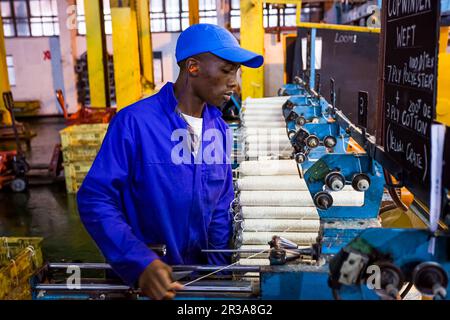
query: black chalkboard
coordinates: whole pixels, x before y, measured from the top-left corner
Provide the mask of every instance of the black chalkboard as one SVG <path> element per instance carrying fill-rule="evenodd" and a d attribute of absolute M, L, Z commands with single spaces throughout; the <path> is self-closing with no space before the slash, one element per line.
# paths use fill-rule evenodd
<path fill-rule="evenodd" d="M 384 11 L 386 16 L 383 28 L 385 33 L 383 119 L 384 117 L 384 147 L 389 157 L 405 169 L 405 175 L 401 178 L 405 184 L 419 199 L 428 204 L 429 200 L 430 180 L 430 149 L 431 126 L 435 116 L 439 27 L 440 1 L 427 0 L 418 2 L 410 1 L 389 0 L 384 2 Z"/>
<path fill-rule="evenodd" d="M 367 115 L 368 110 L 369 98 L 369 93 L 365 91 L 360 91 L 358 95 L 358 126 L 363 127 L 361 128 L 367 129 L 367 119 L 368 113 Z"/>
<path fill-rule="evenodd" d="M 336 101 L 336 107 L 343 111 L 348 118 L 355 124 L 358 120 L 358 105 L 357 100 L 359 91 L 364 91 L 368 92 L 370 97 L 368 108 L 368 119 L 367 128 L 368 132 L 375 135 L 377 128 L 375 120 L 377 116 L 378 79 L 379 67 L 378 69 L 379 43 L 379 33 L 373 32 L 334 29 L 318 28 L 316 34 L 316 38 L 321 40 L 322 45 L 321 68 L 316 70 L 316 74 L 320 73 L 322 85 L 321 89 L 323 96 L 329 99 L 330 85 L 330 78 L 335 79 Z M 304 74 L 302 56 L 302 39 L 307 39 L 312 28 L 300 27 L 297 29 L 298 36 L 295 49 L 294 76 Z M 320 51 L 316 47 L 316 53 Z"/>

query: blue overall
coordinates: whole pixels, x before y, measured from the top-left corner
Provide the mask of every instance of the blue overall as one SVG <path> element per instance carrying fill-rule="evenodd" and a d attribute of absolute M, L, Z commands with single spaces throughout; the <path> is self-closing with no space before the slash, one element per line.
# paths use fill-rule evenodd
<path fill-rule="evenodd" d="M 167 244 L 167 256 L 160 259 L 169 264 L 208 264 L 221 265 L 229 263 L 229 254 L 202 254 L 201 249 L 217 249 L 228 248 L 232 229 L 232 217 L 228 211 L 234 196 L 231 166 L 228 160 L 231 141 L 227 141 L 228 126 L 221 118 L 221 113 L 216 107 L 205 105 L 203 113 L 203 134 L 210 129 L 224 138 L 219 140 L 215 134 L 206 142 L 204 138 L 198 154 L 209 153 L 221 161 L 194 159 L 192 153 L 182 153 L 187 163 L 173 162 L 173 156 L 178 154 L 180 142 L 187 139 L 173 137 L 174 130 L 187 128 L 187 124 L 177 111 L 177 101 L 174 95 L 172 83 L 167 83 L 157 94 L 134 104 L 120 111 L 111 122 L 101 148 L 78 193 L 78 208 L 82 222 L 116 273 L 128 284 L 135 284 L 144 270 L 158 255 L 147 247 L 152 244 Z"/>

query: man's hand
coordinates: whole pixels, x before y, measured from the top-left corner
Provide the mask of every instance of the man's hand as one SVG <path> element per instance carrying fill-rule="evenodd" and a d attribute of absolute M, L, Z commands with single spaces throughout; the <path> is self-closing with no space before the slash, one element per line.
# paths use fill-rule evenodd
<path fill-rule="evenodd" d="M 171 274 L 172 268 L 158 259 L 157 259 L 150 263 L 141 275 L 139 279 L 139 286 L 144 294 L 152 299 L 156 300 L 167 299 L 174 299 L 176 290 L 180 290 L 184 287 L 180 283 L 172 281 Z"/>

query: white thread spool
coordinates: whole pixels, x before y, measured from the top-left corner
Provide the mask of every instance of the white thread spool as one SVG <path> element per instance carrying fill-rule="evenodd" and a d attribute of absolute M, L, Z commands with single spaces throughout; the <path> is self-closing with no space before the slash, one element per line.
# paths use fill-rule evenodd
<path fill-rule="evenodd" d="M 313 219 L 318 220 L 319 216 L 316 207 L 256 207 L 242 206 L 241 209 L 241 213 L 244 219 L 263 219 L 267 218 L 276 219 Z"/>
<path fill-rule="evenodd" d="M 246 161 L 242 162 L 239 168 L 239 172 L 241 176 L 263 176 L 286 175 L 298 175 L 298 168 L 296 162 L 293 160 L 263 160 L 259 161 Z"/>
<path fill-rule="evenodd" d="M 244 224 L 244 231 L 263 232 L 281 232 L 285 231 L 294 232 L 318 232 L 320 227 L 320 220 L 298 220 L 276 219 L 245 219 Z"/>
<path fill-rule="evenodd" d="M 242 191 L 239 196 L 239 203 L 243 206 L 275 206 L 298 207 L 309 207 L 314 206 L 314 204 L 309 191 Z"/>
<path fill-rule="evenodd" d="M 241 191 L 247 190 L 262 191 L 275 190 L 273 191 L 292 190 L 304 191 L 308 190 L 305 181 L 297 175 L 290 176 L 246 176 L 237 180 L 237 188 Z"/>
<path fill-rule="evenodd" d="M 310 245 L 316 242 L 317 232 L 280 232 L 276 234 L 276 235 L 287 239 L 299 245 Z M 275 234 L 273 232 L 247 232 L 245 231 L 240 235 L 243 245 L 258 245 L 267 244 L 272 238 Z"/>

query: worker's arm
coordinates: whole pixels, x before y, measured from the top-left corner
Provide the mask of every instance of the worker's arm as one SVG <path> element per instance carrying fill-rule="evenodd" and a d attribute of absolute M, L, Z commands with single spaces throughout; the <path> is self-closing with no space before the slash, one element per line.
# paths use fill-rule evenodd
<path fill-rule="evenodd" d="M 129 128 L 133 125 L 134 118 L 126 112 L 119 112 L 110 124 L 108 132 L 96 159 L 93 164 L 78 193 L 78 207 L 81 219 L 87 230 L 95 241 L 105 257 L 119 276 L 130 285 L 138 284 L 143 287 L 144 293 L 158 299 L 164 297 L 166 293 L 172 289 L 171 282 L 170 267 L 159 261 L 156 253 L 149 249 L 145 243 L 136 237 L 127 221 L 126 212 L 122 198 L 123 190 L 132 178 L 133 167 L 136 159 L 136 145 Z"/>
<path fill-rule="evenodd" d="M 231 165 L 227 165 L 227 168 L 224 187 L 217 205 L 212 215 L 211 222 L 209 226 L 208 235 L 209 239 L 208 244 L 209 249 L 228 249 L 230 244 L 230 240 L 232 232 L 232 216 L 230 212 L 230 205 L 234 198 L 232 171 Z M 215 265 L 225 265 L 230 263 L 230 254 L 220 254 L 217 253 L 213 254 L 208 254 L 208 263 Z"/>

